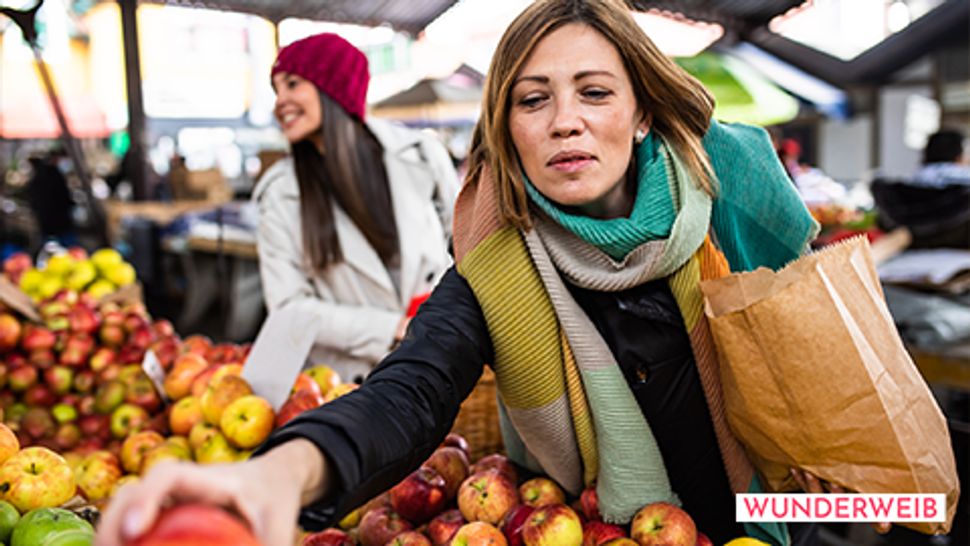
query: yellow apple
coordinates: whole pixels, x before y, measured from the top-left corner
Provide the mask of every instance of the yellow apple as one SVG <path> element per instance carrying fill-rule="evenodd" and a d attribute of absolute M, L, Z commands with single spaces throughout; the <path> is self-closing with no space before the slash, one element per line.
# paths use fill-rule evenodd
<path fill-rule="evenodd" d="M 74 474 L 64 458 L 49 449 L 41 447 L 28 447 L 7 459 L 0 467 L 0 499 L 11 503 L 22 513 L 38 508 L 59 506 L 74 496 L 76 489 Z"/>
<path fill-rule="evenodd" d="M 220 424 L 220 428 L 229 441 L 236 447 L 242 449 L 252 449 L 262 443 L 269 435 L 273 428 L 275 417 L 272 407 L 266 399 L 253 395 L 248 395 L 238 398 L 228 405 L 222 413 Z"/>
<path fill-rule="evenodd" d="M 195 460 L 202 464 L 228 463 L 235 462 L 238 458 L 237 451 L 231 446 L 226 438 L 222 433 L 215 431 L 195 452 Z"/>
<path fill-rule="evenodd" d="M 233 375 L 226 375 L 209 385 L 201 399 L 202 410 L 205 420 L 211 424 L 217 425 L 221 424 L 221 416 L 226 407 L 238 398 L 252 394 L 252 388 L 243 378 Z"/>

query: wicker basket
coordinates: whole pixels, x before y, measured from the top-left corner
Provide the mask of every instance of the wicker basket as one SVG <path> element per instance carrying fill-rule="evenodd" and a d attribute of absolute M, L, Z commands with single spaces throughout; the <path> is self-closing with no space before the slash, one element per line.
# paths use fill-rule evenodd
<path fill-rule="evenodd" d="M 490 453 L 502 453 L 504 449 L 499 424 L 496 394 L 496 383 L 494 374 L 490 368 L 486 367 L 476 386 L 462 405 L 452 430 L 466 438 L 469 444 L 471 459 L 471 463 Z"/>

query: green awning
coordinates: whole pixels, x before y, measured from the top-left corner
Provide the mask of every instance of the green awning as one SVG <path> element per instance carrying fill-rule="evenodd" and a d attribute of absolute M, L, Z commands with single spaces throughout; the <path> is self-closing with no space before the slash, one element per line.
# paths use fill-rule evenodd
<path fill-rule="evenodd" d="M 799 104 L 797 100 L 744 62 L 731 56 L 712 52 L 704 52 L 691 58 L 678 58 L 674 60 L 708 88 L 716 99 L 715 117 L 720 120 L 730 122 L 740 122 L 763 126 L 788 122 L 798 114 Z"/>

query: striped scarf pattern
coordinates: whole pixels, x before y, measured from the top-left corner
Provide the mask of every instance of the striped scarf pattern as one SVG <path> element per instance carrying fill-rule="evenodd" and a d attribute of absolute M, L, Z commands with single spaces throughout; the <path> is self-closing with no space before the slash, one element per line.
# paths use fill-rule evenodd
<path fill-rule="evenodd" d="M 621 251 L 589 241 L 561 219 L 537 213 L 534 229 L 524 233 L 503 223 L 498 213 L 497 192 L 487 171 L 465 185 L 455 209 L 455 248 L 458 271 L 469 282 L 483 311 L 495 350 L 494 368 L 502 402 L 503 431 L 510 456 L 517 462 L 549 474 L 573 495 L 595 480 L 602 514 L 608 521 L 627 522 L 641 506 L 660 500 L 676 502 L 654 437 L 610 351 L 589 320 L 568 293 L 560 275 L 581 286 L 603 291 L 620 290 L 657 278 L 667 278 L 685 322 L 722 457 L 733 491 L 748 492 L 754 474 L 751 464 L 727 426 L 716 354 L 703 310 L 699 282 L 728 274 L 730 264 L 708 235 L 711 224 L 712 201 L 684 175 L 684 169 L 663 143 L 659 143 L 663 171 L 670 180 L 670 204 L 676 208 L 664 236 Z M 803 245 L 807 231 L 795 245 Z M 625 252 L 619 264 L 615 256 Z"/>

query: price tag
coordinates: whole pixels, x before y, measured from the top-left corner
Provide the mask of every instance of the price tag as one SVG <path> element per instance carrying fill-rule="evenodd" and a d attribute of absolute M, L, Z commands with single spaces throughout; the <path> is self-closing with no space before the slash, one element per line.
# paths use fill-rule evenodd
<path fill-rule="evenodd" d="M 168 404 L 169 400 L 164 389 L 165 371 L 157 357 L 153 351 L 149 349 L 145 353 L 142 364 L 142 369 L 152 382 L 164 402 Z"/>
<path fill-rule="evenodd" d="M 251 385 L 255 394 L 267 400 L 277 412 L 289 395 L 291 389 L 304 365 L 312 347 L 318 325 L 315 312 L 296 305 L 291 305 L 271 312 L 257 336 L 243 368 L 242 377 Z"/>

